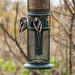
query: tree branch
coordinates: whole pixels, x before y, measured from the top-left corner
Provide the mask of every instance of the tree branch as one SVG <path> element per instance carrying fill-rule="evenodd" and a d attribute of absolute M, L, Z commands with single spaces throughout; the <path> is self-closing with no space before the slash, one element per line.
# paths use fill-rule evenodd
<path fill-rule="evenodd" d="M 64 45 L 66 44 L 59 42 L 61 41 L 55 40 L 53 37 L 54 42 L 56 42 L 58 44 L 63 46 L 64 47 L 70 48 L 69 47 L 69 46 Z"/>
<path fill-rule="evenodd" d="M 67 0 L 63 0 L 65 4 L 69 10 L 72 15 L 73 13 L 69 5 Z"/>
<path fill-rule="evenodd" d="M 14 25 L 14 32 L 15 40 L 17 40 L 16 33 L 16 25 L 17 21 L 18 9 L 18 4 L 17 2 L 16 11 L 16 15 Z"/>
<path fill-rule="evenodd" d="M 72 15 L 69 15 L 62 13 L 56 11 L 52 11 L 50 12 L 55 13 L 59 15 L 60 14 L 65 16 L 72 17 Z"/>
<path fill-rule="evenodd" d="M 75 12 L 75 0 L 72 0 L 74 10 Z"/>
<path fill-rule="evenodd" d="M 11 41 L 15 41 L 15 40 L 9 33 L 4 27 L 3 24 L 0 23 L 0 27 L 1 27 L 3 31 L 4 29 L 4 32 L 13 40 Z"/>
<path fill-rule="evenodd" d="M 19 49 L 23 56 L 27 59 L 27 57 L 23 50 L 22 49 L 19 45 L 17 40 L 14 39 L 4 27 L 3 24 L 0 23 L 0 25 L 3 31 L 7 34 L 10 39 L 16 43 L 16 45 Z"/>
<path fill-rule="evenodd" d="M 69 34 L 65 28 L 56 17 L 52 14 L 51 14 L 54 19 L 59 23 L 64 30 L 69 37 Z"/>
<path fill-rule="evenodd" d="M 5 41 L 11 53 L 13 54 L 15 58 L 24 64 L 24 62 L 23 62 L 15 55 L 7 41 L 5 31 L 3 29 Z M 4 28 L 4 23 L 3 26 Z"/>

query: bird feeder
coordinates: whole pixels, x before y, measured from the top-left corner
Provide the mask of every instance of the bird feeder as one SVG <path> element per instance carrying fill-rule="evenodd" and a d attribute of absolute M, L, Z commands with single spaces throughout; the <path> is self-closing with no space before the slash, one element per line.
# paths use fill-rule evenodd
<path fill-rule="evenodd" d="M 30 69 L 50 69 L 54 67 L 52 66 L 54 65 L 50 64 L 50 0 L 28 0 L 28 14 L 27 12 L 28 16 L 28 21 L 27 36 L 27 58 L 28 62 L 24 65 L 25 68 Z M 33 21 L 37 16 L 40 20 L 42 24 L 42 29 L 40 35 L 42 36 L 39 37 L 36 32 L 35 27 L 33 25 Z"/>

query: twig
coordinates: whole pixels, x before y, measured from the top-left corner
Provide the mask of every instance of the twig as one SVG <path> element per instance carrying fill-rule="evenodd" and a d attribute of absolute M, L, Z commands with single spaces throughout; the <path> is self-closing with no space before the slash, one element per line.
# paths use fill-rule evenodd
<path fill-rule="evenodd" d="M 53 14 L 51 14 L 54 19 L 58 22 L 65 31 L 68 36 L 69 36 L 69 34 L 65 28 L 59 21 Z"/>
<path fill-rule="evenodd" d="M 16 25 L 17 21 L 18 9 L 18 4 L 17 2 L 16 11 L 16 15 L 14 25 L 14 32 L 15 40 L 17 40 L 16 33 Z"/>
<path fill-rule="evenodd" d="M 69 48 L 69 46 L 67 46 L 63 43 L 60 42 L 60 41 L 53 39 L 54 41 L 60 45 L 63 45 L 61 46 Z"/>
<path fill-rule="evenodd" d="M 66 5 L 69 10 L 72 15 L 73 13 L 69 5 L 67 0 L 64 0 L 65 5 Z"/>
<path fill-rule="evenodd" d="M 9 49 L 16 59 L 23 63 L 24 65 L 24 62 L 23 62 L 15 55 L 7 41 L 5 31 L 3 30 L 4 31 L 4 35 L 5 41 Z M 3 26 L 4 28 L 4 23 Z"/>
<path fill-rule="evenodd" d="M 74 10 L 75 8 L 75 0 L 72 0 L 73 6 L 74 4 Z"/>
<path fill-rule="evenodd" d="M 23 56 L 27 59 L 27 56 L 26 55 L 18 43 L 16 35 L 16 25 L 17 21 L 18 9 L 18 3 L 16 9 L 16 14 L 14 26 L 14 32 L 15 38 L 12 37 L 9 33 L 4 27 L 3 24 L 0 23 L 1 28 L 2 28 L 7 35 L 13 40 L 11 41 L 14 41 L 19 49 Z"/>
<path fill-rule="evenodd" d="M 73 11 L 75 11 L 75 7 L 74 7 L 75 5 L 73 6 L 70 1 L 67 1 L 69 6 L 70 5 L 70 7 L 72 7 L 70 8 L 71 9 L 71 11 L 73 10 Z M 72 8 L 72 9 L 71 8 Z"/>
<path fill-rule="evenodd" d="M 65 16 L 72 17 L 72 15 L 69 15 L 62 13 L 56 11 L 52 11 L 50 12 L 55 13 L 59 15 L 60 14 Z"/>
<path fill-rule="evenodd" d="M 70 48 L 69 46 L 69 62 L 70 68 L 69 66 L 70 74 L 71 75 L 72 75 L 72 46 L 73 46 L 72 42 L 72 38 L 73 34 L 72 35 L 73 24 L 74 16 L 73 14 L 71 21 L 70 31 L 69 40 L 70 43 L 69 44 Z"/>
<path fill-rule="evenodd" d="M 75 44 L 73 42 L 72 40 L 72 43 L 75 50 Z"/>
<path fill-rule="evenodd" d="M 13 36 L 10 35 L 8 31 L 4 28 L 3 24 L 0 23 L 0 26 L 4 31 L 12 40 L 12 41 L 16 41 L 15 40 L 13 37 Z"/>
<path fill-rule="evenodd" d="M 22 49 L 19 45 L 17 40 L 14 39 L 4 27 L 3 24 L 0 23 L 0 25 L 1 27 L 11 40 L 14 41 L 21 52 L 23 56 L 27 59 L 27 57 L 23 50 Z"/>

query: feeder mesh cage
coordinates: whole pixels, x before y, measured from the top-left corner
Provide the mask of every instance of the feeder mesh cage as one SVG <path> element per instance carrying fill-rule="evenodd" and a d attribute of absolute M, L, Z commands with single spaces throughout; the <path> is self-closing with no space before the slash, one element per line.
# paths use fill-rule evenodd
<path fill-rule="evenodd" d="M 38 63 L 37 57 L 38 58 L 39 56 L 39 63 L 49 63 L 49 57 L 50 53 L 49 55 L 50 51 L 49 53 L 50 41 L 50 36 L 49 38 L 50 33 L 50 29 L 45 30 L 43 29 L 41 33 L 41 37 L 39 38 L 37 35 L 35 30 L 28 29 L 28 61 L 34 63 Z M 39 43 L 40 41 L 40 45 L 39 47 Z M 38 41 L 39 41 L 39 42 L 38 43 Z"/>

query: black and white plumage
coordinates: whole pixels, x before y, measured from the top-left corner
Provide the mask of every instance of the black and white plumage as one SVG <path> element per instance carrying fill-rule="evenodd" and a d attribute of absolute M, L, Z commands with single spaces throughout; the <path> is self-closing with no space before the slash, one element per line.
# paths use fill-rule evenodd
<path fill-rule="evenodd" d="M 28 25 L 27 27 L 27 18 L 24 17 L 20 19 L 20 28 L 19 32 L 21 33 L 20 36 L 19 46 L 21 43 L 22 35 L 23 31 L 27 29 Z"/>
<path fill-rule="evenodd" d="M 24 17 L 20 19 L 20 28 L 19 32 L 22 32 L 27 29 L 27 18 Z"/>
<path fill-rule="evenodd" d="M 42 23 L 39 18 L 36 17 L 33 22 L 33 24 L 35 28 L 35 29 L 37 32 L 37 34 L 40 34 L 42 29 Z"/>
<path fill-rule="evenodd" d="M 33 24 L 35 28 L 37 34 L 38 40 L 38 44 L 39 48 L 43 47 L 41 46 L 42 44 L 41 40 L 42 42 L 41 35 L 42 27 L 42 23 L 40 19 L 36 17 L 33 22 Z"/>

